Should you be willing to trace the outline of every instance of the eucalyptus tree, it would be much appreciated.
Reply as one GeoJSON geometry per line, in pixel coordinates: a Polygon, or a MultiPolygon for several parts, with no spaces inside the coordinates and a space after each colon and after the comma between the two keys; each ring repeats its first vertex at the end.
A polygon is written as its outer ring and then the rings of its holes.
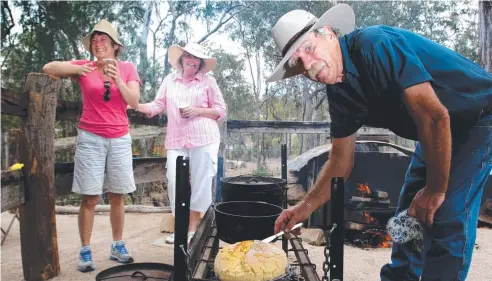
{"type": "Polygon", "coordinates": [[[490,73],[492,73],[492,1],[481,1],[479,3],[480,27],[479,31],[480,37],[479,44],[480,64],[490,73]]]}

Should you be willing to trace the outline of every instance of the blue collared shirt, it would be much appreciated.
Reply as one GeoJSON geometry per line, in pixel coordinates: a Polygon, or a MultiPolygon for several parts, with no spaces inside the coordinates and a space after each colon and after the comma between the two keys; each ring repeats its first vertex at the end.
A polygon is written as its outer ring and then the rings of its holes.
{"type": "Polygon", "coordinates": [[[355,133],[362,125],[389,129],[401,137],[417,140],[417,129],[414,121],[408,112],[403,101],[404,89],[425,82],[430,82],[437,96],[450,113],[452,134],[456,134],[467,129],[477,121],[484,110],[492,108],[492,75],[470,60],[447,48],[415,33],[402,29],[379,25],[359,29],[340,38],[344,67],[344,75],[343,82],[327,86],[327,93],[331,123],[331,135],[335,138],[345,137],[355,133]]]}

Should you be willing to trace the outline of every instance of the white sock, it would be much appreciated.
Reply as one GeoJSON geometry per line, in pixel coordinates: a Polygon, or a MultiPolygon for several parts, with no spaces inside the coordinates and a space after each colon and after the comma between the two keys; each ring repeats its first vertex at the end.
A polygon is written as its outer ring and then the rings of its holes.
{"type": "Polygon", "coordinates": [[[113,241],[112,244],[113,247],[115,247],[117,243],[118,242],[119,242],[123,243],[123,240],[117,240],[117,241],[113,241]]]}

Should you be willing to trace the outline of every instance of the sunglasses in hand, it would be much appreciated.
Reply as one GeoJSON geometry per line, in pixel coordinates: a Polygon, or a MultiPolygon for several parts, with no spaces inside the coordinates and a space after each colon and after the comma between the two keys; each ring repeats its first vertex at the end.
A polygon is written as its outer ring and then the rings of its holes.
{"type": "Polygon", "coordinates": [[[105,81],[104,84],[105,91],[104,96],[104,101],[108,102],[110,99],[110,83],[109,81],[105,81]]]}

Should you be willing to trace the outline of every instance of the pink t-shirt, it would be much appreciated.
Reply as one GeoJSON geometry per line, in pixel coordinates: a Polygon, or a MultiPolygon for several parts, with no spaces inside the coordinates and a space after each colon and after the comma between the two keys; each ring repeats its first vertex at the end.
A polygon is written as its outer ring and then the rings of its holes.
{"type": "MultiPolygon", "coordinates": [[[[91,132],[105,138],[117,138],[126,135],[129,130],[129,123],[127,113],[127,105],[115,83],[111,80],[110,89],[110,100],[105,102],[104,97],[105,90],[104,85],[104,80],[102,75],[97,69],[83,76],[80,76],[75,80],[79,82],[82,94],[83,108],[82,114],[79,120],[78,127],[83,130],[91,132]]],[[[140,83],[139,77],[135,67],[132,63],[124,61],[118,61],[118,66],[121,78],[123,82],[127,83],[131,81],[136,81],[140,83]]],[[[87,60],[75,60],[70,63],[81,65],[91,63],[96,67],[96,62],[87,60]]]]}

